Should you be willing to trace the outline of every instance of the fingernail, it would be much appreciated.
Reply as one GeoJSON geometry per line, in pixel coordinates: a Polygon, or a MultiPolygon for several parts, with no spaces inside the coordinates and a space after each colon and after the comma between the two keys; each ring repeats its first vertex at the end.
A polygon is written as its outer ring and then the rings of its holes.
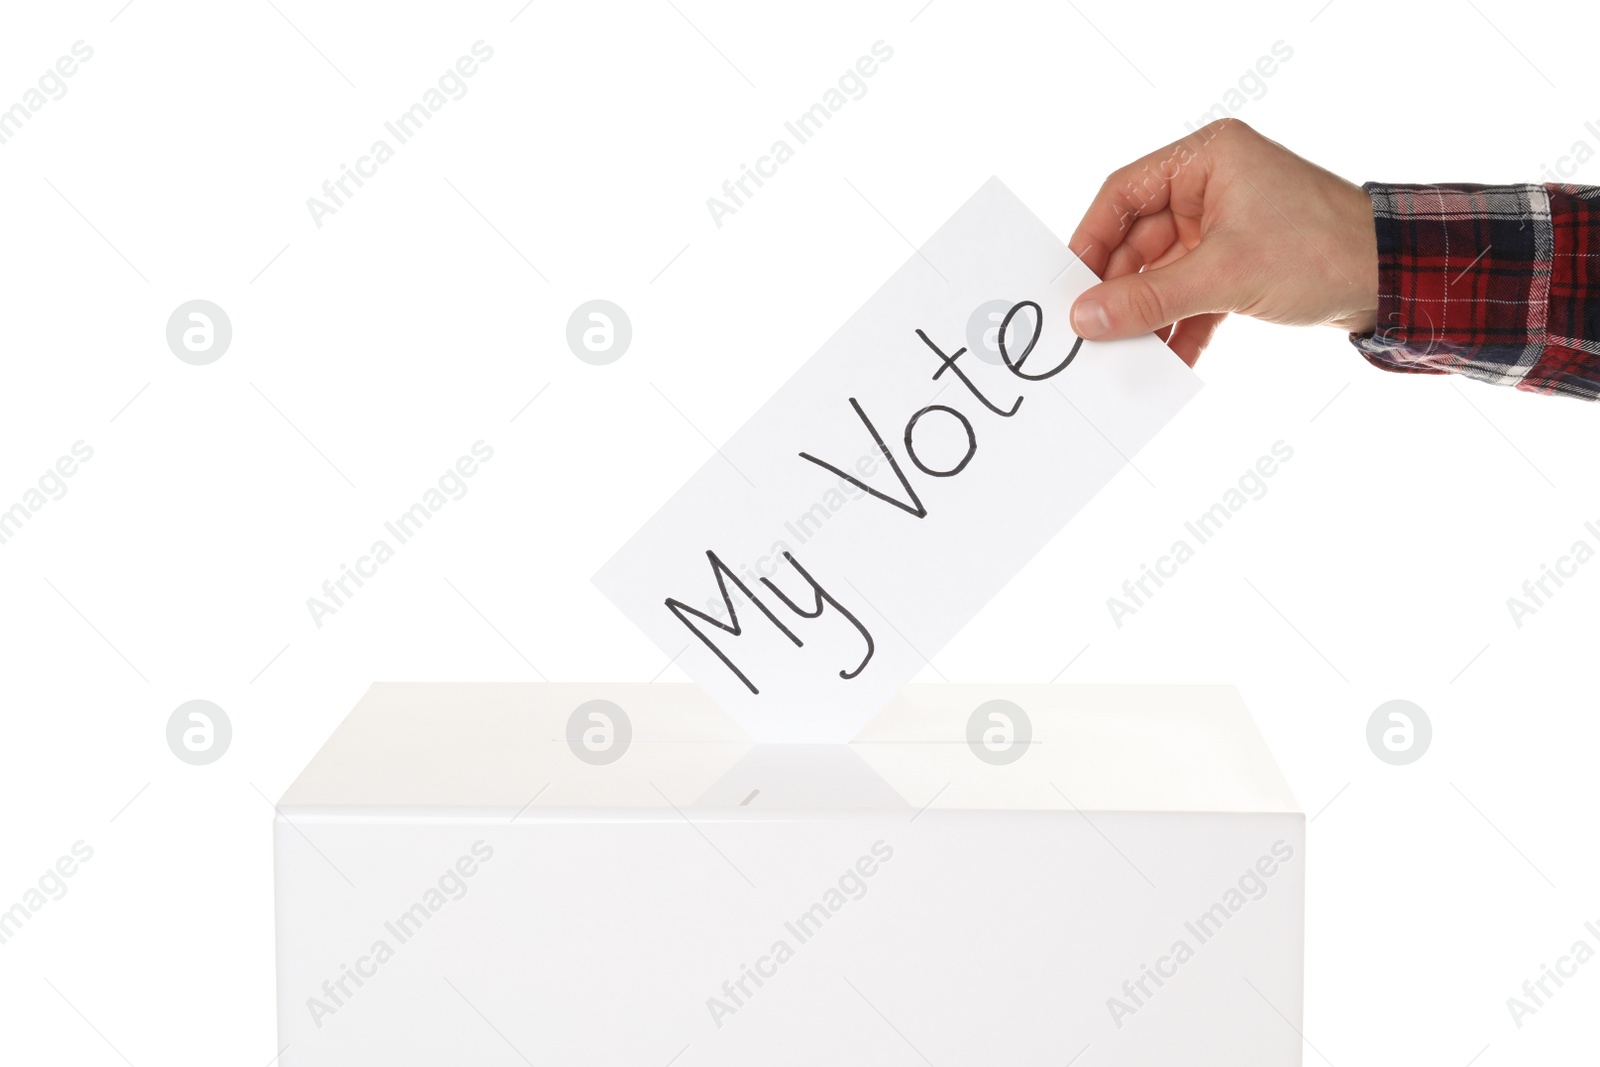
{"type": "Polygon", "coordinates": [[[1098,300],[1092,299],[1079,300],[1072,312],[1073,327],[1076,334],[1082,339],[1092,339],[1102,336],[1110,330],[1110,324],[1105,308],[1098,300]]]}

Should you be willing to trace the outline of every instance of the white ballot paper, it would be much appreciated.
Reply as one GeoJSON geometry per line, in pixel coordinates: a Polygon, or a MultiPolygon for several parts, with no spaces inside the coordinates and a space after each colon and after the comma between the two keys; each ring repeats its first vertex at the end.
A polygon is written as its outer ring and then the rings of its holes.
{"type": "Polygon", "coordinates": [[[865,724],[1195,395],[1202,383],[1184,363],[1154,336],[1104,343],[1080,341],[1069,324],[1071,303],[1098,279],[997,178],[990,178],[595,576],[594,583],[758,741],[844,742],[865,724]]]}

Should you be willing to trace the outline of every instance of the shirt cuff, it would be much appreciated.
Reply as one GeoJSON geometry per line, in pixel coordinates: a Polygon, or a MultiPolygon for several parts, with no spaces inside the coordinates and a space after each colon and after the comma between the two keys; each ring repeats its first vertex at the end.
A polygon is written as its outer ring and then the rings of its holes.
{"type": "Polygon", "coordinates": [[[1352,343],[1371,363],[1386,370],[1413,373],[1457,373],[1496,384],[1592,400],[1600,397],[1600,188],[1557,185],[1389,185],[1370,182],[1364,186],[1372,201],[1379,263],[1377,327],[1370,335],[1351,335],[1352,343]]]}
{"type": "Polygon", "coordinates": [[[1387,185],[1368,182],[1364,187],[1372,200],[1379,266],[1376,329],[1371,335],[1352,335],[1352,342],[1371,363],[1387,370],[1414,373],[1458,373],[1503,385],[1518,384],[1543,354],[1553,248],[1549,195],[1541,185],[1387,185]]]}

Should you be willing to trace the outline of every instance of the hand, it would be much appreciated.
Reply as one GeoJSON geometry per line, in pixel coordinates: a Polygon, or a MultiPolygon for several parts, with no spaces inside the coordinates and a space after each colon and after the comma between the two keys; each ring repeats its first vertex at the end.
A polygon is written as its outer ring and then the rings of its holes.
{"type": "Polygon", "coordinates": [[[1301,158],[1235,119],[1222,119],[1110,175],[1069,242],[1071,249],[1105,281],[1080,294],[1071,311],[1075,333],[1086,339],[1105,340],[1155,331],[1191,366],[1230,311],[1285,325],[1331,325],[1360,334],[1375,329],[1377,302],[1377,253],[1371,201],[1361,188],[1301,158]]]}

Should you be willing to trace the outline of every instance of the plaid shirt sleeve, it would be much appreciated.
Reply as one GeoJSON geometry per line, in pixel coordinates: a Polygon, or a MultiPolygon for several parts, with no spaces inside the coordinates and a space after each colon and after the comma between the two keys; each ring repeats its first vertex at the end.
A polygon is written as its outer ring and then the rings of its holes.
{"type": "Polygon", "coordinates": [[[1534,392],[1600,400],[1600,188],[1565,185],[1391,185],[1365,184],[1373,204],[1379,263],[1377,328],[1371,335],[1352,335],[1351,340],[1370,363],[1387,370],[1414,373],[1454,373],[1534,392]]]}

